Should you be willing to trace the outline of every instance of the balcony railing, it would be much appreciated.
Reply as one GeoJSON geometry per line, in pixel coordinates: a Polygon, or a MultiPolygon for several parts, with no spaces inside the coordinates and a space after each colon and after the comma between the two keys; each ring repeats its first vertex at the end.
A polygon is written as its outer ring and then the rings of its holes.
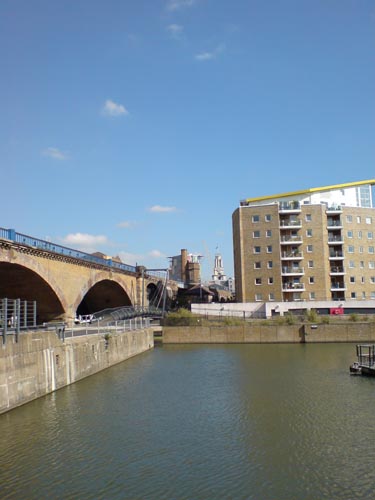
{"type": "Polygon", "coordinates": [[[338,236],[328,236],[328,243],[343,243],[343,237],[340,235],[336,235],[338,236]]]}
{"type": "Polygon", "coordinates": [[[302,222],[300,219],[296,219],[290,220],[284,219],[280,221],[280,228],[298,227],[302,227],[302,222]]]}
{"type": "Polygon", "coordinates": [[[341,220],[336,220],[338,219],[332,220],[333,219],[328,219],[327,222],[327,227],[330,228],[340,228],[342,227],[342,223],[341,220]]]}
{"type": "Polygon", "coordinates": [[[342,274],[346,271],[344,271],[344,267],[340,266],[331,266],[330,271],[331,274],[335,274],[334,273],[338,274],[342,274]]]}
{"type": "Polygon", "coordinates": [[[345,284],[344,282],[331,282],[331,290],[335,290],[339,289],[340,290],[344,290],[346,289],[345,284]]]}
{"type": "Polygon", "coordinates": [[[300,292],[305,290],[305,287],[303,283],[299,283],[287,282],[285,283],[283,283],[282,286],[283,292],[296,292],[294,291],[300,292]]]}
{"type": "Polygon", "coordinates": [[[281,254],[281,258],[284,259],[302,259],[303,257],[303,253],[298,251],[291,251],[289,252],[282,252],[281,254]]]}
{"type": "Polygon", "coordinates": [[[296,236],[283,236],[281,239],[281,243],[295,243],[297,242],[302,243],[303,239],[302,240],[302,236],[298,235],[296,236]]]}
{"type": "Polygon", "coordinates": [[[333,212],[337,213],[338,212],[342,212],[342,207],[339,205],[331,205],[333,206],[328,206],[326,209],[326,213],[333,212]]]}
{"type": "Polygon", "coordinates": [[[341,251],[334,251],[336,252],[331,252],[329,253],[329,257],[330,259],[339,258],[344,258],[343,252],[341,251]]]}
{"type": "Polygon", "coordinates": [[[301,211],[301,207],[299,202],[297,201],[292,201],[290,202],[280,202],[279,205],[279,212],[288,211],[301,211]]]}
{"type": "Polygon", "coordinates": [[[288,267],[284,266],[283,268],[282,266],[282,274],[296,275],[297,274],[304,274],[304,268],[302,267],[288,267]]]}

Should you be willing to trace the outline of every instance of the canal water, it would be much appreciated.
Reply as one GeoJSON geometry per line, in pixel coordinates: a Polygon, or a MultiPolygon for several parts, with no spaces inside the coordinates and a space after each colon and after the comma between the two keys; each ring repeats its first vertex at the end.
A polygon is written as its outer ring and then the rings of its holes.
{"type": "Polygon", "coordinates": [[[355,346],[351,344],[321,344],[317,345],[217,345],[161,346],[103,372],[0,416],[0,499],[183,499],[194,500],[247,499],[264,500],[369,499],[375,497],[375,379],[349,375],[349,366],[355,357],[355,346]]]}

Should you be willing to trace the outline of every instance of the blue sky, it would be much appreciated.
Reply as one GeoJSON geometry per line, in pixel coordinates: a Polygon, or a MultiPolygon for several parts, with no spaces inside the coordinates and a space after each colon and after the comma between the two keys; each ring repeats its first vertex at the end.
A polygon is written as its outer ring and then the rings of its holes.
{"type": "Polygon", "coordinates": [[[233,276],[232,233],[231,216],[241,199],[293,190],[373,178],[375,159],[375,1],[366,0],[0,0],[1,79],[0,162],[2,184],[1,227],[84,250],[120,255],[125,262],[155,268],[168,266],[167,256],[179,254],[181,248],[204,255],[203,276],[210,277],[216,247],[222,255],[226,273],[233,276]]]}

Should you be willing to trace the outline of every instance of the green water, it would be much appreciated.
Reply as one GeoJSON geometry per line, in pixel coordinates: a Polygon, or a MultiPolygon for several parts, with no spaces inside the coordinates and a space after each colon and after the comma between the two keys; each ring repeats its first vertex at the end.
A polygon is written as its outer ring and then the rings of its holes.
{"type": "Polygon", "coordinates": [[[351,344],[323,345],[235,345],[163,346],[131,359],[99,374],[0,416],[0,499],[253,499],[257,500],[360,499],[374,498],[375,478],[375,451],[373,438],[375,430],[375,379],[350,376],[348,367],[355,357],[355,346],[351,344]]]}

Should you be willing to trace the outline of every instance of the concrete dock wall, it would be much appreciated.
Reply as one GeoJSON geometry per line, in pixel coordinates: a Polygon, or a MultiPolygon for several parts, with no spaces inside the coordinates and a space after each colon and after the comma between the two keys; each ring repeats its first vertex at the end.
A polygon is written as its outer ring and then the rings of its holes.
{"type": "Polygon", "coordinates": [[[187,327],[180,326],[178,327],[166,326],[163,327],[163,343],[167,344],[172,343],[294,343],[339,342],[354,342],[358,343],[367,342],[375,342],[375,323],[358,323],[324,324],[318,324],[314,325],[306,324],[284,325],[269,325],[245,324],[242,326],[235,326],[187,327]]]}
{"type": "Polygon", "coordinates": [[[18,344],[13,337],[8,336],[7,343],[0,348],[0,414],[105,369],[152,348],[154,344],[152,328],[142,330],[113,334],[106,340],[103,334],[85,336],[68,339],[63,342],[52,332],[44,331],[20,334],[18,344]]]}

